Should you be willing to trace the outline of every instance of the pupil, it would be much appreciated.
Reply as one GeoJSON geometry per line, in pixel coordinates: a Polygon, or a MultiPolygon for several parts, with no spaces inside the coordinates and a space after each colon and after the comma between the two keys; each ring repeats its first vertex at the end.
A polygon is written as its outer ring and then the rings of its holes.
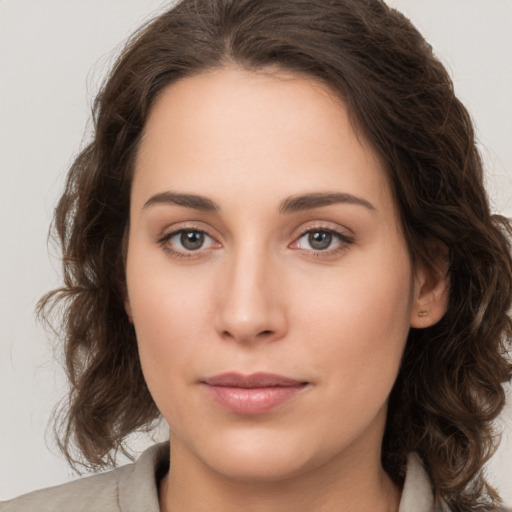
{"type": "Polygon", "coordinates": [[[204,234],[200,232],[194,231],[185,231],[181,233],[180,240],[183,247],[189,250],[195,250],[200,249],[204,242],[204,234]]]}
{"type": "Polygon", "coordinates": [[[316,231],[318,232],[313,232],[309,234],[309,243],[312,248],[318,250],[322,250],[328,248],[331,243],[332,239],[332,234],[324,231],[316,231]]]}

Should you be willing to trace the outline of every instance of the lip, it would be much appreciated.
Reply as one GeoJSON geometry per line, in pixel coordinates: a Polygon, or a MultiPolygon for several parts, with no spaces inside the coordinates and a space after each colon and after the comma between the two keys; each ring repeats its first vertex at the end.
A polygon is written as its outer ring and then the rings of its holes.
{"type": "Polygon", "coordinates": [[[211,398],[219,405],[237,414],[249,415],[262,414],[273,410],[293,398],[308,386],[308,382],[300,381],[279,375],[268,373],[257,373],[249,375],[244,375],[237,373],[225,373],[204,379],[201,383],[211,398]]]}

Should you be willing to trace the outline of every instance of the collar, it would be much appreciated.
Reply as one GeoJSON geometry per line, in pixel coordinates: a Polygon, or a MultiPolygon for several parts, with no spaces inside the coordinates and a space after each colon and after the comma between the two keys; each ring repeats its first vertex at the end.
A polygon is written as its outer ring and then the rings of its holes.
{"type": "MultiPolygon", "coordinates": [[[[167,470],[169,462],[169,442],[155,445],[146,450],[124,475],[119,482],[119,504],[121,512],[139,512],[143,509],[147,512],[160,512],[158,498],[158,482],[167,470]]],[[[430,480],[418,454],[410,453],[407,459],[406,475],[398,512],[441,512],[443,508],[435,508],[430,480]]]]}
{"type": "Polygon", "coordinates": [[[440,512],[443,510],[442,506],[434,507],[434,499],[430,480],[419,456],[415,453],[410,453],[407,458],[406,475],[399,508],[398,512],[440,512]]]}

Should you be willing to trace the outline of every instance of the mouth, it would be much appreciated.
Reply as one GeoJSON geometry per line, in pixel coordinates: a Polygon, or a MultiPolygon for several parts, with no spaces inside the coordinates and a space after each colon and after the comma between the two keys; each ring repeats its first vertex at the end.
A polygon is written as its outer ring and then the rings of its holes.
{"type": "Polygon", "coordinates": [[[304,390],[309,383],[270,373],[257,373],[249,375],[244,375],[236,373],[225,373],[204,379],[201,383],[209,396],[219,405],[235,413],[245,415],[254,415],[269,412],[292,399],[304,390]]]}

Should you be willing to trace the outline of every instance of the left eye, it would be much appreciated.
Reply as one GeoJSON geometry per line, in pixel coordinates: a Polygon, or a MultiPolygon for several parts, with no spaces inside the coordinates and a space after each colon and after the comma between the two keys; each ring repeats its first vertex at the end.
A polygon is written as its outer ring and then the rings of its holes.
{"type": "Polygon", "coordinates": [[[338,248],[343,242],[350,242],[348,238],[334,231],[322,229],[316,229],[305,232],[295,243],[296,248],[317,251],[325,251],[338,248]]]}

